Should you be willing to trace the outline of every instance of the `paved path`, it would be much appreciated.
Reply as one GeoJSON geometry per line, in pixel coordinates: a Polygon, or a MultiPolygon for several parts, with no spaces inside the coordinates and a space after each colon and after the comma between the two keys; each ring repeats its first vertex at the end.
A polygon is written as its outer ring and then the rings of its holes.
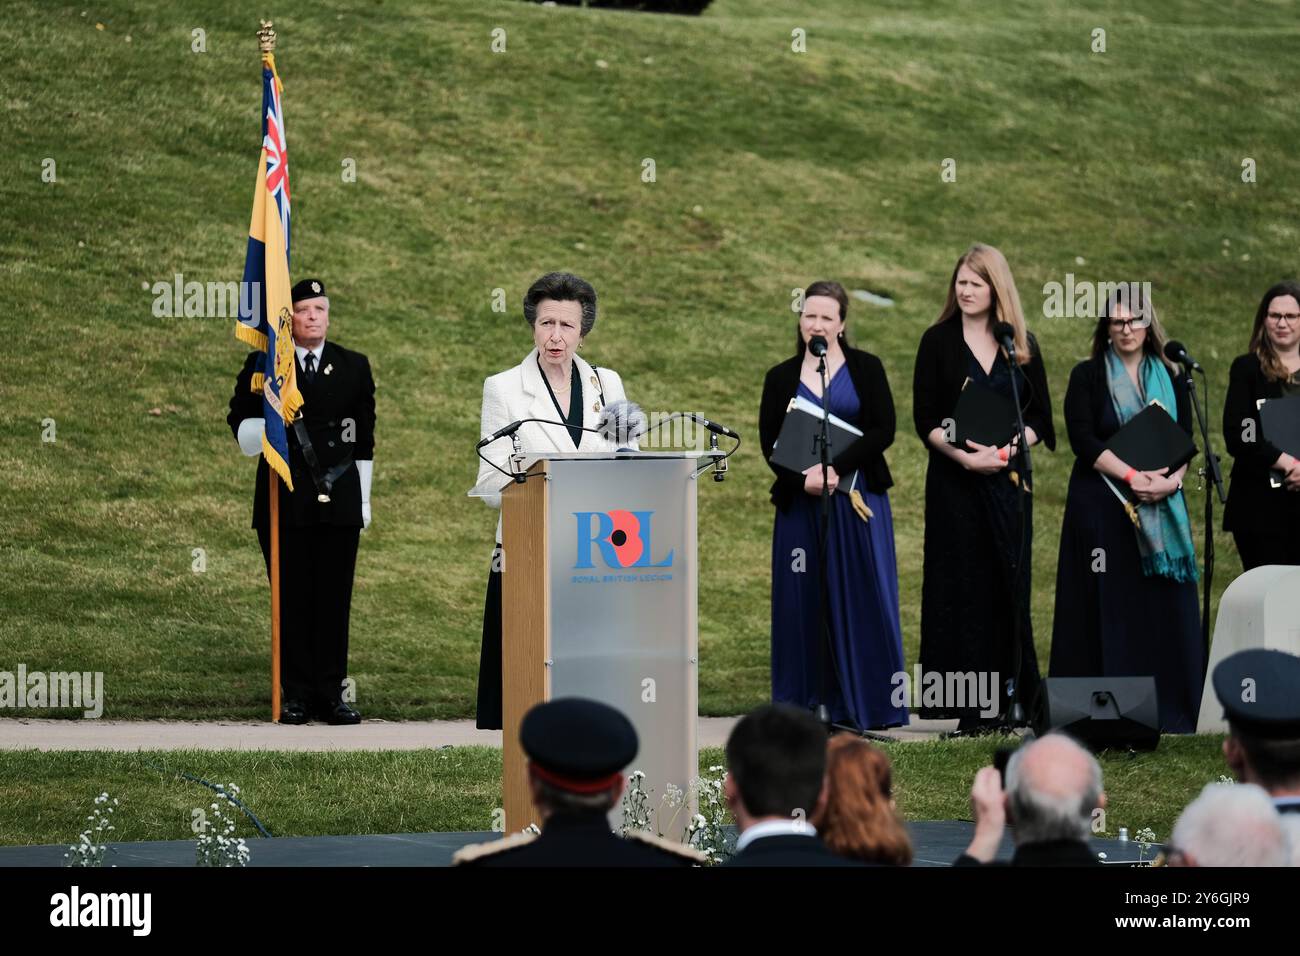
{"type": "MultiPolygon", "coordinates": [[[[332,751],[410,750],[448,746],[501,746],[501,732],[476,730],[472,720],[390,722],[372,719],[351,727],[334,727],[316,723],[300,726],[284,726],[268,722],[15,719],[0,719],[0,750],[82,751],[205,750],[332,751]]],[[[698,741],[700,747],[722,747],[738,717],[700,717],[698,741]]],[[[914,718],[910,727],[889,730],[887,736],[901,740],[935,739],[940,732],[954,729],[957,721],[925,721],[914,718]]]]}

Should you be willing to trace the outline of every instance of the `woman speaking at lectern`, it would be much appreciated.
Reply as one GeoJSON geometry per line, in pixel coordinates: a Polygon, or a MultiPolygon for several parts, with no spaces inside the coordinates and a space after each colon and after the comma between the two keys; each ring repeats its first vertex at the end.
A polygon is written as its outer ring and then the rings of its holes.
{"type": "MultiPolygon", "coordinates": [[[[547,420],[522,424],[515,433],[522,453],[534,458],[556,453],[615,451],[618,445],[594,431],[606,406],[626,399],[620,375],[610,369],[594,367],[576,354],[596,323],[597,293],[587,281],[568,273],[548,273],[534,282],[523,298],[523,313],[533,333],[534,347],[519,364],[484,380],[481,417],[481,437],[487,438],[513,422],[530,418],[547,420]]],[[[502,728],[502,675],[501,670],[502,586],[500,566],[501,524],[498,520],[494,553],[485,602],[475,725],[482,730],[502,728]]],[[[476,487],[503,489],[510,480],[505,474],[514,446],[509,435],[485,445],[476,487]]],[[[502,506],[499,492],[483,498],[493,508],[502,506]]]]}

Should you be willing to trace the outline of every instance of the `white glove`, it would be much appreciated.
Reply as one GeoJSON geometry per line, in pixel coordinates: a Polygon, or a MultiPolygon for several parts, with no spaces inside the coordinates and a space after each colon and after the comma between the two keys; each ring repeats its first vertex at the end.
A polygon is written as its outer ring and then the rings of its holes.
{"type": "Polygon", "coordinates": [[[245,419],[241,421],[237,433],[237,440],[242,452],[246,456],[256,456],[262,452],[262,439],[265,428],[265,421],[263,417],[245,419]]]}
{"type": "Polygon", "coordinates": [[[363,530],[369,526],[371,522],[370,494],[373,472],[373,460],[357,460],[356,463],[360,480],[363,524],[363,530]]]}

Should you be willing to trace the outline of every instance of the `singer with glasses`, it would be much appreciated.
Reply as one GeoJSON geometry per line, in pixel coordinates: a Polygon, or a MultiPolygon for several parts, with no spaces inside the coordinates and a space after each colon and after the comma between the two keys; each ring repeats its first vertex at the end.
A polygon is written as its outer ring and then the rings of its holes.
{"type": "Polygon", "coordinates": [[[1300,565],[1300,459],[1268,442],[1262,432],[1258,410],[1260,401],[1300,395],[1300,283],[1284,280],[1266,291],[1257,309],[1248,352],[1233,361],[1223,417],[1225,446],[1234,459],[1224,516],[1224,530],[1232,532],[1245,571],[1263,565],[1300,565]]]}
{"type": "Polygon", "coordinates": [[[1193,430],[1192,402],[1177,368],[1164,357],[1166,338],[1151,301],[1136,283],[1108,297],[1092,336],[1091,357],[1072,369],[1063,409],[1075,461],[1069,482],[1060,541],[1049,674],[1053,677],[1146,676],[1155,677],[1161,732],[1194,733],[1201,697],[1204,654],[1197,588],[1198,570],[1188,512],[1181,488],[1187,465],[1173,473],[1137,471],[1105,447],[1110,438],[1152,401],[1158,401],[1190,437],[1193,430]],[[1136,526],[1118,496],[1121,483],[1128,483],[1136,497],[1136,526]]]}
{"type": "MultiPolygon", "coordinates": [[[[635,446],[635,427],[620,437],[615,430],[597,431],[608,423],[602,414],[608,406],[629,407],[618,373],[591,365],[576,354],[597,320],[597,295],[592,285],[575,275],[555,272],[542,276],[525,292],[522,312],[532,331],[534,347],[518,365],[484,380],[480,434],[486,439],[521,419],[544,419],[524,423],[514,432],[521,453],[531,459],[557,453],[614,451],[625,445],[635,446]]],[[[501,632],[502,628],[501,525],[498,519],[484,612],[478,690],[476,726],[481,729],[502,728],[501,632]]],[[[502,489],[511,480],[507,475],[515,444],[508,434],[484,446],[476,487],[502,489]]],[[[490,507],[501,508],[500,493],[483,497],[490,507]]]]}
{"type": "Polygon", "coordinates": [[[883,453],[895,440],[895,407],[882,363],[874,354],[850,347],[845,332],[849,297],[839,282],[819,281],[807,287],[797,329],[795,355],[767,371],[760,406],[760,437],[764,456],[777,477],[770,494],[776,509],[773,534],[771,612],[771,673],[773,701],[812,710],[825,702],[832,722],[864,729],[906,725],[907,707],[892,700],[893,676],[903,670],[896,557],[892,517],[887,491],[893,482],[883,453]],[[822,382],[813,348],[809,348],[820,336],[829,375],[828,412],[863,433],[840,450],[831,445],[833,458],[827,473],[831,511],[826,568],[820,567],[821,464],[798,473],[771,461],[790,402],[799,395],[821,408],[822,382]],[[830,649],[824,648],[822,580],[825,571],[830,649]]]}
{"type": "MultiPolygon", "coordinates": [[[[1025,460],[1017,444],[955,446],[954,411],[967,383],[975,383],[1007,400],[1018,393],[1027,443],[1056,447],[1052,408],[1044,365],[1037,342],[1027,330],[1016,286],[1004,255],[994,247],[977,243],[961,256],[954,268],[940,316],[921,338],[914,369],[913,409],[915,429],[929,452],[925,489],[925,520],[919,665],[924,673],[990,675],[1001,692],[991,706],[1007,715],[1013,674],[1018,676],[1018,702],[1027,713],[1040,681],[1033,641],[1029,602],[1032,558],[1032,487],[1020,491],[1025,460]],[[1007,345],[1015,351],[1014,366],[1007,345]]],[[[960,718],[958,731],[978,734],[1001,722],[987,708],[956,693],[957,681],[945,676],[944,685],[955,690],[937,705],[924,705],[919,712],[926,718],[960,718]]]]}

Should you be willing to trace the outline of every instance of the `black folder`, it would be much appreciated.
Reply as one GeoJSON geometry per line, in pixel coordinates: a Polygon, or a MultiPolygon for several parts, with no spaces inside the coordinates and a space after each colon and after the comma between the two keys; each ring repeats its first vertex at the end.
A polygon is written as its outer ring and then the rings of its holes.
{"type": "MultiPolygon", "coordinates": [[[[1278,399],[1263,400],[1259,406],[1259,414],[1262,438],[1280,450],[1300,459],[1300,396],[1290,396],[1278,399]]],[[[1280,473],[1270,470],[1270,482],[1273,487],[1281,487],[1280,473]]]]}
{"type": "Polygon", "coordinates": [[[982,445],[1000,447],[1009,444],[1017,430],[1017,417],[1015,405],[1011,399],[988,387],[972,380],[968,380],[961,393],[952,414],[954,438],[951,444],[963,451],[971,451],[966,440],[982,445]]]}
{"type": "MultiPolygon", "coordinates": [[[[1171,474],[1186,464],[1198,453],[1190,437],[1159,404],[1151,403],[1117,431],[1106,444],[1106,449],[1114,453],[1121,461],[1140,471],[1160,471],[1167,467],[1171,474]]],[[[1122,490],[1131,494],[1125,486],[1122,490]]]]}
{"type": "MultiPolygon", "coordinates": [[[[771,459],[773,463],[796,472],[802,472],[820,461],[815,440],[820,434],[822,416],[820,410],[803,400],[792,400],[773,449],[771,459]]],[[[829,458],[832,459],[861,436],[862,432],[831,414],[829,425],[829,458]]]]}

